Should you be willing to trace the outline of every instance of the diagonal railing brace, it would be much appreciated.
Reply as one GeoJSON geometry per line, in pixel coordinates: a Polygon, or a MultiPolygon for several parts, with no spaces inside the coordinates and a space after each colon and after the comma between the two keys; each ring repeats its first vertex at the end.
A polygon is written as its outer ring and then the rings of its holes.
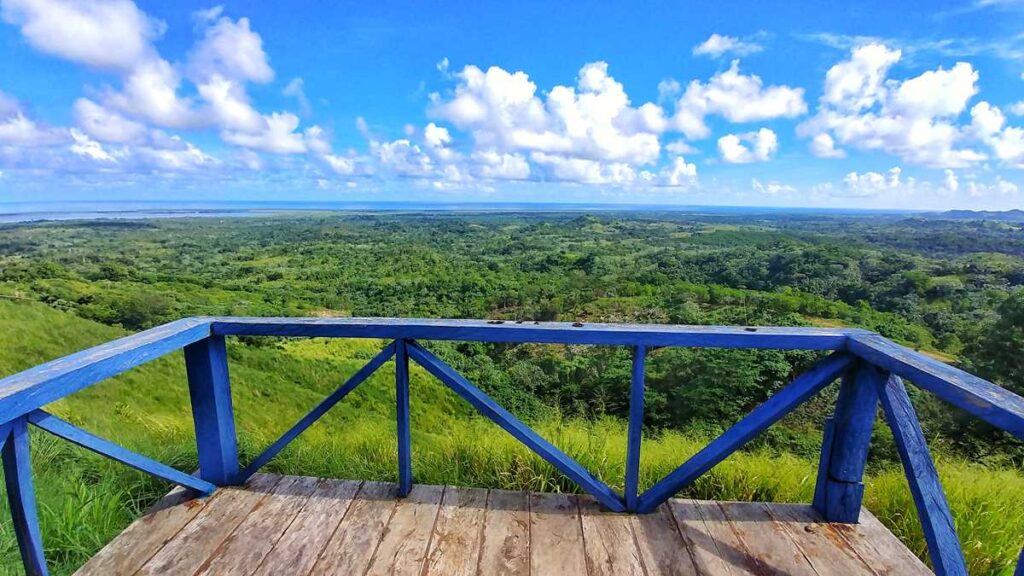
{"type": "Polygon", "coordinates": [[[493,421],[596,498],[599,502],[612,511],[621,512],[625,510],[622,497],[607,485],[596,478],[580,464],[546,440],[501,406],[448,365],[415,342],[410,341],[407,345],[408,355],[484,415],[493,421]]]}

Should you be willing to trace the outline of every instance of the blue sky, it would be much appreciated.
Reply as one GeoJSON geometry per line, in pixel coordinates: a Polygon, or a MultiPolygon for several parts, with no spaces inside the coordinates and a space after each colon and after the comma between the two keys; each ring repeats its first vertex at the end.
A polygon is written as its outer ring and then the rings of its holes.
{"type": "Polygon", "coordinates": [[[963,2],[858,2],[840,6],[822,2],[566,3],[517,2],[233,3],[31,0],[0,1],[0,201],[227,200],[533,201],[897,208],[1024,208],[1024,1],[970,0],[963,2]]]}

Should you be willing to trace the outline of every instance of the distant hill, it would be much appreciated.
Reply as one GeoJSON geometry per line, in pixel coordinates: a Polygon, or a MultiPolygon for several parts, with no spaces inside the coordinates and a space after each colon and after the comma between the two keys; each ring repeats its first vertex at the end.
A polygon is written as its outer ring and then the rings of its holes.
{"type": "Polygon", "coordinates": [[[1007,222],[1024,222],[1024,210],[1018,209],[1003,211],[985,211],[963,210],[953,210],[942,212],[922,214],[923,217],[934,219],[957,220],[991,220],[1007,222]]]}

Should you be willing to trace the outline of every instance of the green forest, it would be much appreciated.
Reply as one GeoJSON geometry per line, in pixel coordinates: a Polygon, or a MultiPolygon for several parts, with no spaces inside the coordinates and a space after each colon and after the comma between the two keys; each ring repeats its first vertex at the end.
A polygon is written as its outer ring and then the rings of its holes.
{"type": "MultiPolygon", "coordinates": [[[[44,222],[0,225],[0,375],[7,375],[89,346],[185,316],[208,315],[482,318],[497,320],[862,327],[876,332],[1024,394],[1024,227],[1020,222],[928,215],[753,212],[629,212],[589,213],[484,212],[303,213],[242,217],[44,222]]],[[[429,342],[432,351],[615,488],[623,485],[630,349],[610,347],[429,342]]],[[[666,348],[652,352],[648,359],[642,486],[649,486],[820,358],[816,352],[666,348]]],[[[909,386],[948,494],[972,574],[1011,574],[1024,538],[1024,444],[909,386]]],[[[167,485],[35,432],[32,447],[46,556],[56,574],[70,573],[168,489],[167,485]]],[[[242,338],[229,340],[233,392],[243,460],[250,460],[386,343],[366,340],[242,338]]],[[[572,491],[578,489],[419,369],[412,370],[414,474],[417,482],[572,491]]],[[[196,465],[184,368],[179,352],[59,401],[50,409],[76,424],[185,470],[196,465]]],[[[298,474],[393,481],[396,473],[393,368],[390,363],[271,463],[268,469],[298,474]]],[[[711,499],[810,501],[823,428],[838,391],[832,386],[697,482],[684,495],[711,499]]],[[[865,504],[920,557],[928,555],[889,430],[879,417],[871,450],[865,504]]],[[[18,573],[21,564],[4,501],[0,569],[18,573]]]]}

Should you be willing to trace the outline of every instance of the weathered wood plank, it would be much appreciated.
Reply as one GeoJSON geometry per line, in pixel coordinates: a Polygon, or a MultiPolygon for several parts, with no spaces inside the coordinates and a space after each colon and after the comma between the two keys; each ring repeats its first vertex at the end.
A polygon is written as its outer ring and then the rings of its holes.
{"type": "Polygon", "coordinates": [[[640,496],[637,509],[642,512],[650,511],[670,498],[765,430],[840,376],[855,360],[851,355],[837,352],[820,361],[764,402],[640,496]]]}
{"type": "Polygon", "coordinates": [[[692,500],[672,499],[668,503],[700,575],[754,576],[752,559],[744,544],[733,530],[730,523],[716,503],[692,500]]]}
{"type": "Polygon", "coordinates": [[[859,524],[829,524],[830,531],[840,537],[880,576],[925,575],[933,574],[922,561],[904,545],[871,513],[866,509],[862,509],[859,524]]]}
{"type": "Polygon", "coordinates": [[[415,485],[407,497],[398,502],[381,540],[366,572],[366,576],[383,576],[420,575],[423,569],[433,529],[439,510],[444,490],[443,486],[415,485]]]}
{"type": "Polygon", "coordinates": [[[257,576],[275,576],[288,573],[301,574],[308,574],[326,545],[345,516],[361,483],[361,482],[323,479],[318,484],[292,523],[264,559],[257,572],[257,576]]]}
{"type": "Polygon", "coordinates": [[[790,536],[769,514],[763,503],[733,502],[717,503],[732,526],[733,530],[742,542],[753,560],[756,573],[779,573],[795,576],[801,575],[814,576],[815,571],[790,536]]]}
{"type": "Polygon", "coordinates": [[[243,488],[220,488],[216,496],[193,520],[186,525],[135,574],[141,575],[194,574],[254,508],[258,506],[280,480],[282,476],[272,475],[257,475],[243,488]]]}
{"type": "Polygon", "coordinates": [[[644,576],[645,572],[629,515],[612,513],[605,510],[590,496],[579,496],[578,501],[582,525],[588,576],[644,576]]]}
{"type": "Polygon", "coordinates": [[[557,322],[529,323],[500,322],[483,320],[451,320],[404,318],[307,318],[219,317],[210,319],[213,333],[220,335],[258,335],[285,336],[444,340],[495,342],[527,342],[563,344],[624,345],[747,348],[836,350],[843,348],[850,334],[871,334],[863,330],[841,328],[710,326],[579,323],[557,322]]]}
{"type": "Polygon", "coordinates": [[[543,493],[533,493],[531,496],[530,509],[531,526],[530,537],[531,574],[549,574],[563,576],[587,575],[587,567],[582,528],[576,497],[572,495],[543,493]]]}
{"type": "Polygon", "coordinates": [[[648,576],[696,576],[698,572],[690,553],[687,542],[683,539],[667,503],[661,505],[653,513],[633,515],[631,521],[645,570],[648,576]]]}
{"type": "Polygon", "coordinates": [[[366,481],[353,500],[347,513],[325,546],[310,575],[319,576],[342,574],[360,574],[364,573],[380,541],[396,505],[397,489],[396,484],[366,481]]]}
{"type": "Polygon", "coordinates": [[[528,576],[530,568],[530,514],[529,503],[530,497],[528,493],[499,490],[489,490],[480,557],[478,576],[528,576]]]}
{"type": "Polygon", "coordinates": [[[284,533],[306,502],[318,483],[317,478],[288,476],[278,483],[266,498],[256,505],[246,517],[197,571],[195,576],[213,576],[223,574],[252,574],[284,533]]]}
{"type": "Polygon", "coordinates": [[[476,488],[464,488],[446,487],[431,541],[425,573],[441,576],[475,576],[480,556],[484,525],[487,509],[487,490],[476,488]]]}
{"type": "Polygon", "coordinates": [[[113,574],[132,574],[155,554],[188,523],[220,495],[216,494],[208,498],[196,498],[193,492],[181,487],[176,487],[93,557],[76,572],[75,576],[107,576],[113,574]]]}
{"type": "Polygon", "coordinates": [[[870,566],[865,563],[850,546],[847,542],[830,529],[830,525],[810,506],[794,504],[766,504],[767,509],[772,518],[786,530],[819,576],[849,576],[861,574],[868,575],[874,574],[870,566]]]}

